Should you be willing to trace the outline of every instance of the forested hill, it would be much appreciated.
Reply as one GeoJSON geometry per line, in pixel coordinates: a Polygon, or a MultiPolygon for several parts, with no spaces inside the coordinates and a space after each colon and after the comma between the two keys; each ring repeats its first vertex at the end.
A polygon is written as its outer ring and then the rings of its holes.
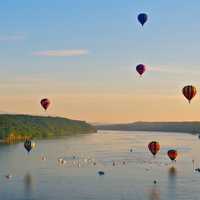
{"type": "Polygon", "coordinates": [[[134,122],[136,123],[123,124],[119,124],[101,125],[97,125],[96,128],[100,130],[113,130],[132,131],[151,131],[170,132],[176,132],[191,133],[195,134],[200,133],[200,122],[134,122]]]}
{"type": "Polygon", "coordinates": [[[18,138],[19,140],[25,138],[44,138],[60,136],[65,136],[70,134],[83,133],[89,133],[96,132],[96,128],[89,124],[83,121],[72,120],[64,118],[58,117],[47,117],[39,116],[21,115],[17,115],[1,114],[0,117],[0,139],[4,139],[4,140],[9,137],[14,137],[15,139],[18,138]]]}

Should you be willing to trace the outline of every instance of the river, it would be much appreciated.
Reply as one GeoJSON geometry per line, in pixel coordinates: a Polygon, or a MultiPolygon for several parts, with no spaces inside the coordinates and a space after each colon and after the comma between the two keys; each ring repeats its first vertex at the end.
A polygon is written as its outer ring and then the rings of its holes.
{"type": "Polygon", "coordinates": [[[183,133],[139,132],[109,131],[98,131],[98,133],[72,136],[66,138],[54,140],[42,140],[36,141],[37,147],[28,155],[22,143],[11,145],[0,145],[0,199],[7,200],[62,200],[66,199],[73,200],[149,200],[199,200],[200,177],[200,173],[194,172],[192,160],[195,160],[195,167],[200,167],[200,141],[197,136],[183,133]],[[147,145],[153,140],[159,141],[161,146],[161,150],[155,158],[150,154],[147,145]],[[172,148],[178,149],[178,157],[176,163],[172,163],[167,156],[166,152],[172,148]],[[64,165],[58,164],[58,158],[62,158],[67,161],[64,165]],[[102,176],[97,175],[100,170],[106,173],[102,176]],[[10,180],[4,176],[8,174],[12,174],[10,180]],[[129,152],[132,147],[133,152],[129,152]],[[153,183],[156,179],[156,184],[153,183]]]}

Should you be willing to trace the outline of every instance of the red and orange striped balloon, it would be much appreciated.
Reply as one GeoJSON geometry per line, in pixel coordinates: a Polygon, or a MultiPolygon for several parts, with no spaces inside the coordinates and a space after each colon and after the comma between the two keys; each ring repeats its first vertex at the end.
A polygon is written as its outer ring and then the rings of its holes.
{"type": "Polygon", "coordinates": [[[159,152],[160,148],[160,144],[158,142],[154,141],[153,141],[149,143],[148,147],[150,151],[154,156],[159,152]]]}
{"type": "Polygon", "coordinates": [[[172,149],[173,150],[169,150],[167,154],[168,154],[169,158],[173,161],[176,160],[178,154],[177,151],[172,149]]]}
{"type": "Polygon", "coordinates": [[[195,96],[197,92],[196,88],[194,86],[190,85],[186,86],[182,89],[182,92],[185,97],[189,102],[190,104],[191,101],[195,96]]]}

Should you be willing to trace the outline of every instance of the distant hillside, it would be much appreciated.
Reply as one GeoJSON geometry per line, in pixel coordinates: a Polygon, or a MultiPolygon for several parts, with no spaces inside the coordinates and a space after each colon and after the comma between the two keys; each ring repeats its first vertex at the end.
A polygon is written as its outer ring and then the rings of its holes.
{"type": "Polygon", "coordinates": [[[119,124],[101,125],[97,125],[96,128],[100,130],[115,130],[134,131],[152,131],[171,132],[177,132],[190,133],[197,134],[195,133],[200,133],[200,122],[134,122],[136,123],[123,124],[119,124]]]}
{"type": "Polygon", "coordinates": [[[87,133],[96,132],[96,128],[83,121],[72,120],[64,118],[58,117],[48,117],[38,116],[22,115],[0,114],[0,139],[13,139],[13,138],[18,140],[26,138],[44,138],[62,136],[79,133],[87,133]]]}

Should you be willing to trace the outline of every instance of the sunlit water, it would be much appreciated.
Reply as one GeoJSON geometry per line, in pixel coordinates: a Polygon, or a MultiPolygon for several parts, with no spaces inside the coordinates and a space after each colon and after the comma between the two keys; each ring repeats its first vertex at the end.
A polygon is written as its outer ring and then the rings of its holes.
{"type": "Polygon", "coordinates": [[[37,147],[28,155],[25,150],[22,143],[8,146],[4,145],[0,145],[0,199],[7,200],[62,200],[66,199],[71,200],[80,200],[84,199],[99,200],[171,200],[200,200],[200,173],[194,172],[192,160],[195,159],[195,168],[200,166],[200,141],[197,136],[187,134],[167,133],[133,132],[100,131],[94,134],[83,135],[54,140],[45,140],[37,141],[37,147]],[[153,140],[159,141],[161,146],[161,150],[155,158],[150,154],[147,147],[148,143],[153,140]],[[172,163],[167,156],[166,151],[172,148],[178,149],[179,155],[176,163],[172,163]],[[66,164],[62,165],[57,162],[60,157],[66,159],[66,164]],[[104,171],[106,175],[102,176],[98,175],[99,170],[104,171]],[[13,174],[9,180],[4,176],[8,174],[13,174]],[[46,156],[48,160],[42,160],[42,156],[46,156]],[[158,184],[153,184],[155,179],[158,184]],[[130,151],[131,147],[133,150],[132,154],[130,151]]]}

